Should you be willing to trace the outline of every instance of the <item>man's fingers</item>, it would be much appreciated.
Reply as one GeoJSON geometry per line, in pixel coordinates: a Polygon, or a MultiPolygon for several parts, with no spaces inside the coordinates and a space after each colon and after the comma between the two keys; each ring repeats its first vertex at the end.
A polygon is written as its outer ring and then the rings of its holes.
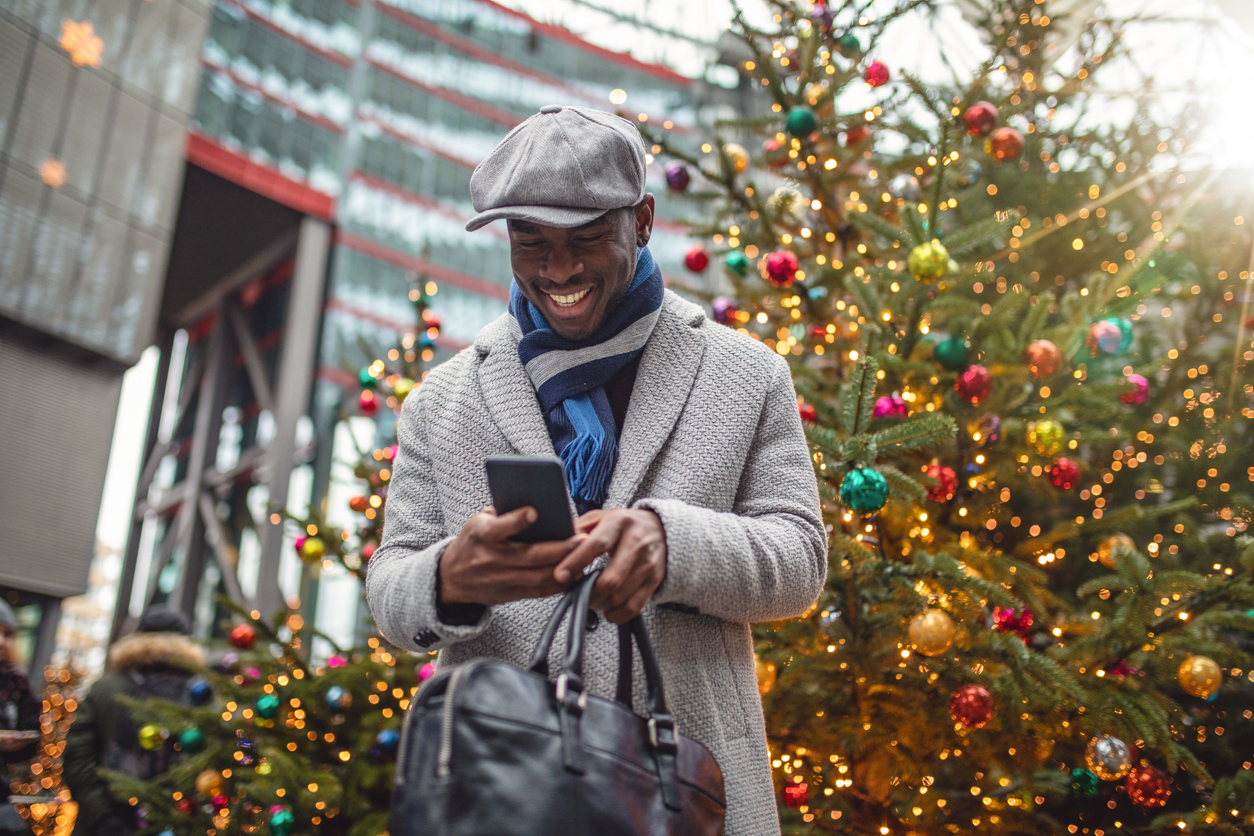
{"type": "Polygon", "coordinates": [[[640,614],[651,596],[654,590],[649,588],[649,585],[645,584],[635,591],[625,604],[617,608],[604,610],[604,614],[607,620],[614,624],[623,624],[640,614]]]}
{"type": "Polygon", "coordinates": [[[505,540],[523,531],[537,519],[537,511],[528,505],[501,515],[497,515],[486,520],[481,533],[482,537],[487,540],[505,540]]]}
{"type": "Polygon", "coordinates": [[[558,566],[554,571],[555,578],[562,583],[566,583],[594,561],[600,554],[612,551],[617,543],[622,525],[621,520],[616,523],[612,517],[586,534],[585,538],[558,566]]]}
{"type": "Polygon", "coordinates": [[[576,530],[579,532],[589,532],[597,526],[606,513],[603,509],[593,509],[580,516],[576,521],[576,530]]]}
{"type": "Polygon", "coordinates": [[[586,535],[578,534],[563,541],[554,541],[520,545],[510,556],[511,562],[521,568],[535,568],[542,567],[549,571],[586,539],[586,535]]]}

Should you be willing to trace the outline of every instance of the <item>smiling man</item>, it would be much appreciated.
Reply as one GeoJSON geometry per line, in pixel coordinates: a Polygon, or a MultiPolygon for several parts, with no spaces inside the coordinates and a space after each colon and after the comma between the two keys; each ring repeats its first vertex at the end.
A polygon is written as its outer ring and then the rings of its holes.
{"type": "MultiPolygon", "coordinates": [[[[473,230],[502,218],[508,225],[513,279],[509,312],[483,329],[473,345],[433,371],[406,401],[398,427],[399,450],[389,493],[383,541],[370,563],[366,592],[379,629],[396,645],[418,651],[440,650],[440,667],[487,655],[525,666],[559,594],[603,555],[605,567],[594,589],[592,605],[615,624],[643,613],[678,726],[709,748],[722,768],[728,800],[726,832],[735,836],[779,833],[749,623],[799,616],[816,600],[826,576],[826,542],[815,480],[786,361],[758,342],[707,320],[701,309],[667,290],[647,245],[653,230],[654,200],[647,192],[644,144],[634,124],[599,110],[549,105],[510,132],[472,176],[473,230]],[[482,463],[489,455],[560,455],[580,518],[570,541],[523,545],[508,539],[531,524],[531,508],[495,515],[482,463]]],[[[588,635],[584,673],[587,692],[613,699],[618,669],[617,632],[603,629],[588,635]]],[[[634,688],[638,705],[646,685],[638,668],[634,688]]]]}

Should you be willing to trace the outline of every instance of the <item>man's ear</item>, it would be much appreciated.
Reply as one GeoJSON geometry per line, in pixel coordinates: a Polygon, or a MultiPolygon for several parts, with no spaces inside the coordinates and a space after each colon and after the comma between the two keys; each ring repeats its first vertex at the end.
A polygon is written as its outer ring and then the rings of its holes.
{"type": "Polygon", "coordinates": [[[634,210],[635,235],[637,246],[645,246],[650,239],[654,220],[655,199],[650,192],[634,210]]]}

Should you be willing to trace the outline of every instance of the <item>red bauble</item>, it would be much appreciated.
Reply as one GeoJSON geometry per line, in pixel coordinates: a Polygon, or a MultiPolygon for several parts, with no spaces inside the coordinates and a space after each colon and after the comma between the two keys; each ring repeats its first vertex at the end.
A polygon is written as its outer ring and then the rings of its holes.
{"type": "Polygon", "coordinates": [[[889,70],[886,65],[878,61],[874,61],[867,65],[864,70],[863,77],[867,84],[873,88],[881,86],[888,82],[890,75],[889,70]]]}
{"type": "Polygon", "coordinates": [[[957,486],[957,477],[955,471],[949,467],[933,463],[925,468],[925,474],[928,478],[936,480],[938,485],[928,488],[928,499],[937,502],[947,502],[954,497],[957,486]]]}
{"type": "Polygon", "coordinates": [[[790,250],[779,250],[766,255],[763,262],[765,276],[772,285],[781,288],[788,288],[794,283],[799,267],[797,256],[790,250]]]}
{"type": "Polygon", "coordinates": [[[1031,376],[1038,379],[1049,377],[1058,371],[1061,366],[1062,360],[1061,352],[1054,343],[1048,340],[1037,340],[1030,344],[1025,351],[1025,361],[1031,376]]]}
{"type": "Polygon", "coordinates": [[[246,650],[250,649],[254,646],[256,639],[256,629],[250,624],[246,623],[242,623],[235,626],[229,633],[228,638],[231,645],[237,648],[246,650]]]}
{"type": "Polygon", "coordinates": [[[1148,808],[1165,806],[1171,794],[1170,781],[1162,771],[1152,766],[1140,766],[1132,769],[1126,777],[1125,786],[1129,798],[1137,805],[1148,808]]]}
{"type": "Polygon", "coordinates": [[[361,558],[364,561],[368,561],[373,557],[379,545],[373,542],[368,542],[362,547],[361,558]]]}
{"type": "Polygon", "coordinates": [[[979,364],[970,366],[956,377],[955,384],[955,389],[963,399],[972,404],[977,404],[989,394],[991,387],[991,375],[985,367],[979,364]]]}
{"type": "Polygon", "coordinates": [[[360,513],[365,511],[369,506],[369,501],[367,496],[355,496],[355,497],[350,498],[348,505],[352,511],[360,513]]]}
{"type": "Polygon", "coordinates": [[[442,327],[442,319],[438,314],[430,310],[425,310],[422,315],[426,330],[434,329],[438,332],[442,327]]]}
{"type": "Polygon", "coordinates": [[[1015,129],[1007,126],[998,129],[992,135],[988,142],[989,153],[997,160],[1004,161],[1016,159],[1023,153],[1025,142],[1023,135],[1015,129]]]}
{"type": "Polygon", "coordinates": [[[844,144],[847,146],[853,146],[865,139],[870,135],[870,130],[868,126],[864,125],[848,129],[845,132],[844,144]]]}
{"type": "Polygon", "coordinates": [[[1013,632],[1024,638],[1034,623],[1034,617],[1030,609],[1024,607],[1021,612],[1015,608],[1007,608],[995,607],[993,613],[995,629],[1004,632],[1013,632]]]}
{"type": "Polygon", "coordinates": [[[1049,471],[1049,480],[1054,487],[1065,490],[1069,490],[1078,484],[1080,472],[1079,465],[1074,461],[1066,457],[1057,459],[1049,471]]]}
{"type": "Polygon", "coordinates": [[[380,403],[380,399],[373,391],[367,390],[363,390],[359,398],[359,408],[362,414],[369,416],[374,414],[378,410],[380,403]]]}
{"type": "Polygon", "coordinates": [[[783,789],[783,797],[785,805],[791,808],[796,809],[809,803],[809,791],[808,784],[804,782],[786,784],[783,789]]]}
{"type": "Polygon", "coordinates": [[[798,407],[800,416],[802,420],[812,422],[817,420],[817,413],[815,408],[813,405],[805,403],[799,403],[798,407]]]}
{"type": "Polygon", "coordinates": [[[188,797],[181,798],[175,803],[176,809],[185,814],[190,815],[195,811],[195,803],[188,797]]]}
{"type": "Polygon", "coordinates": [[[709,257],[703,247],[698,245],[691,248],[685,256],[685,267],[689,270],[695,273],[703,272],[709,265],[709,257]]]}
{"type": "Polygon", "coordinates": [[[986,725],[994,714],[994,701],[989,691],[981,685],[967,684],[956,690],[952,696],[950,704],[950,713],[953,720],[969,729],[979,729],[986,725]]]}
{"type": "Polygon", "coordinates": [[[789,161],[788,151],[785,145],[779,141],[773,138],[769,138],[763,144],[763,152],[770,168],[775,169],[783,167],[789,161]]]}
{"type": "Polygon", "coordinates": [[[988,135],[999,125],[999,114],[997,108],[989,102],[980,101],[967,108],[963,115],[964,121],[969,135],[983,137],[988,135]]]}

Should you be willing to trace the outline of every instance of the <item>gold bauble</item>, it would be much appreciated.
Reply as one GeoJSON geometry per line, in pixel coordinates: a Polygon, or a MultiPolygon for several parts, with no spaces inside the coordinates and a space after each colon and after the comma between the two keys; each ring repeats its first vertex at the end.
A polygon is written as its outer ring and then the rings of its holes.
{"type": "Polygon", "coordinates": [[[301,546],[300,553],[301,557],[307,561],[314,562],[322,559],[326,552],[326,544],[320,537],[314,536],[309,536],[301,546]]]}
{"type": "Polygon", "coordinates": [[[1062,449],[1064,432],[1062,426],[1054,420],[1047,419],[1030,424],[1028,429],[1027,440],[1037,454],[1043,457],[1052,457],[1062,449]]]}
{"type": "Polygon", "coordinates": [[[1136,544],[1129,535],[1122,533],[1117,533],[1104,538],[1099,545],[1097,551],[1098,558],[1102,565],[1111,569],[1115,568],[1115,553],[1123,551],[1136,551],[1136,544]]]}
{"type": "Polygon", "coordinates": [[[777,670],[775,664],[755,657],[755,670],[758,686],[759,694],[764,695],[772,688],[776,680],[777,674],[777,670]]]}
{"type": "Polygon", "coordinates": [[[140,728],[138,735],[138,741],[141,747],[146,750],[155,750],[161,747],[164,743],[169,733],[156,724],[147,724],[140,728]]]}
{"type": "Polygon", "coordinates": [[[735,143],[728,143],[722,146],[723,153],[730,161],[735,173],[739,174],[745,171],[749,164],[749,154],[743,146],[735,143]]]}
{"type": "Polygon", "coordinates": [[[940,609],[928,609],[913,618],[908,629],[909,639],[915,650],[925,655],[936,656],[947,652],[952,646],[956,631],[952,618],[940,609]]]}
{"type": "Polygon", "coordinates": [[[225,782],[220,772],[214,769],[205,769],[196,778],[195,785],[198,792],[208,798],[224,795],[225,782]]]}
{"type": "Polygon", "coordinates": [[[1218,665],[1210,657],[1200,656],[1190,656],[1178,667],[1178,681],[1185,692],[1195,697],[1204,699],[1209,697],[1217,691],[1222,683],[1222,672],[1218,665]]]}
{"type": "Polygon", "coordinates": [[[939,240],[933,239],[912,249],[908,259],[908,267],[915,279],[923,282],[930,283],[937,281],[945,276],[949,270],[950,258],[947,250],[939,240]]]}
{"type": "Polygon", "coordinates": [[[411,393],[415,385],[415,380],[403,377],[397,380],[393,388],[393,395],[397,398],[398,402],[403,402],[407,396],[411,393]]]}

